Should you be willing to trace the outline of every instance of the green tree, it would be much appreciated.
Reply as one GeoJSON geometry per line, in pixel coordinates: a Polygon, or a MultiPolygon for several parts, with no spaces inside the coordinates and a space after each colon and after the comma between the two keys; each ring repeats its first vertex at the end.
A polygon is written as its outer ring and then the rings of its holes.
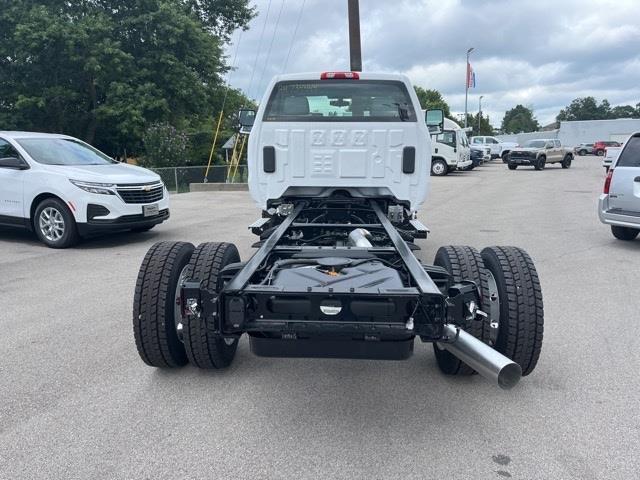
{"type": "Polygon", "coordinates": [[[505,112],[502,122],[501,130],[505,133],[512,133],[533,132],[538,130],[540,126],[538,122],[535,118],[532,109],[519,104],[513,108],[505,112]]]}
{"type": "Polygon", "coordinates": [[[431,109],[442,109],[445,117],[452,118],[449,106],[439,91],[431,89],[425,89],[419,86],[413,86],[419,99],[422,109],[426,110],[431,109]]]}
{"type": "MultiPolygon", "coordinates": [[[[489,117],[483,114],[480,115],[480,128],[478,128],[478,118],[479,114],[473,114],[467,113],[467,126],[472,129],[468,136],[487,135],[493,135],[494,129],[490,123],[489,117]]],[[[464,114],[460,114],[460,119],[455,121],[460,125],[464,127],[464,114]]]]}
{"type": "Polygon", "coordinates": [[[595,98],[591,96],[581,98],[577,98],[572,101],[570,105],[560,111],[556,118],[557,121],[566,121],[587,120],[606,119],[611,117],[611,110],[609,102],[605,99],[599,105],[595,98]]]}
{"type": "Polygon", "coordinates": [[[611,109],[610,118],[614,119],[617,118],[640,118],[640,108],[635,108],[629,105],[623,105],[619,106],[616,106],[611,109]]]}
{"type": "Polygon", "coordinates": [[[141,152],[143,132],[153,123],[167,122],[182,130],[198,128],[212,118],[221,102],[223,77],[228,68],[222,47],[236,28],[244,28],[255,13],[246,0],[4,0],[0,14],[0,128],[63,132],[82,138],[112,154],[141,152]]]}

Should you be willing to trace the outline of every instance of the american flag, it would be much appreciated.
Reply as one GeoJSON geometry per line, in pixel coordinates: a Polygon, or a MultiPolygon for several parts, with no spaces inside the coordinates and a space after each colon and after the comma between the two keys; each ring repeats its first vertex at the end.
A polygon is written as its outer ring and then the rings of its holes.
{"type": "Polygon", "coordinates": [[[475,72],[473,70],[470,64],[470,63],[467,62],[467,88],[475,88],[476,86],[475,72]]]}

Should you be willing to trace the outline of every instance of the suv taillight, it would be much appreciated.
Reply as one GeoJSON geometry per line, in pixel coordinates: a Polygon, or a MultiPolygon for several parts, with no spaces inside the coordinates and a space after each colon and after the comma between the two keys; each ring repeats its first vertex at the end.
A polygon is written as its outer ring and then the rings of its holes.
{"type": "Polygon", "coordinates": [[[340,79],[347,79],[358,80],[359,76],[358,72],[322,72],[321,75],[321,80],[340,79]]]}
{"type": "Polygon", "coordinates": [[[604,185],[603,193],[605,194],[609,194],[610,186],[614,169],[610,168],[607,174],[604,185]]]}

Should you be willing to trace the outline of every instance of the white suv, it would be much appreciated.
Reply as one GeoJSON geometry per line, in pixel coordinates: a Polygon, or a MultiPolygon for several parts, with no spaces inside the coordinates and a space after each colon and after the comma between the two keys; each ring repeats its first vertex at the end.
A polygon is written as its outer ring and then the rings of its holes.
{"type": "Polygon", "coordinates": [[[75,138],[63,135],[23,132],[0,132],[0,225],[32,229],[43,243],[54,248],[65,248],[74,244],[79,237],[101,232],[121,230],[146,231],[169,218],[169,204],[167,192],[158,175],[143,168],[119,163],[87,144],[75,138]]]}
{"type": "Polygon", "coordinates": [[[620,153],[614,161],[608,172],[605,182],[603,194],[600,195],[598,212],[601,222],[610,225],[612,233],[617,239],[630,241],[635,239],[640,233],[640,132],[632,134],[620,153]]]}

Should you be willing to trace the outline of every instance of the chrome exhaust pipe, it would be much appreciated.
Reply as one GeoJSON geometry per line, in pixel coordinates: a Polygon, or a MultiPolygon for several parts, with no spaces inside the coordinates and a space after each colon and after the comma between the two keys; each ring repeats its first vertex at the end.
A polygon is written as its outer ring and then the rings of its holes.
{"type": "Polygon", "coordinates": [[[443,333],[448,337],[456,339],[451,343],[438,343],[438,346],[448,351],[464,362],[488,380],[504,389],[509,389],[515,386],[522,376],[521,366],[465,331],[451,324],[445,324],[443,333]]]}
{"type": "Polygon", "coordinates": [[[352,246],[361,247],[365,247],[370,248],[373,246],[369,240],[371,233],[367,230],[363,228],[358,228],[351,231],[348,236],[348,244],[352,246]]]}

